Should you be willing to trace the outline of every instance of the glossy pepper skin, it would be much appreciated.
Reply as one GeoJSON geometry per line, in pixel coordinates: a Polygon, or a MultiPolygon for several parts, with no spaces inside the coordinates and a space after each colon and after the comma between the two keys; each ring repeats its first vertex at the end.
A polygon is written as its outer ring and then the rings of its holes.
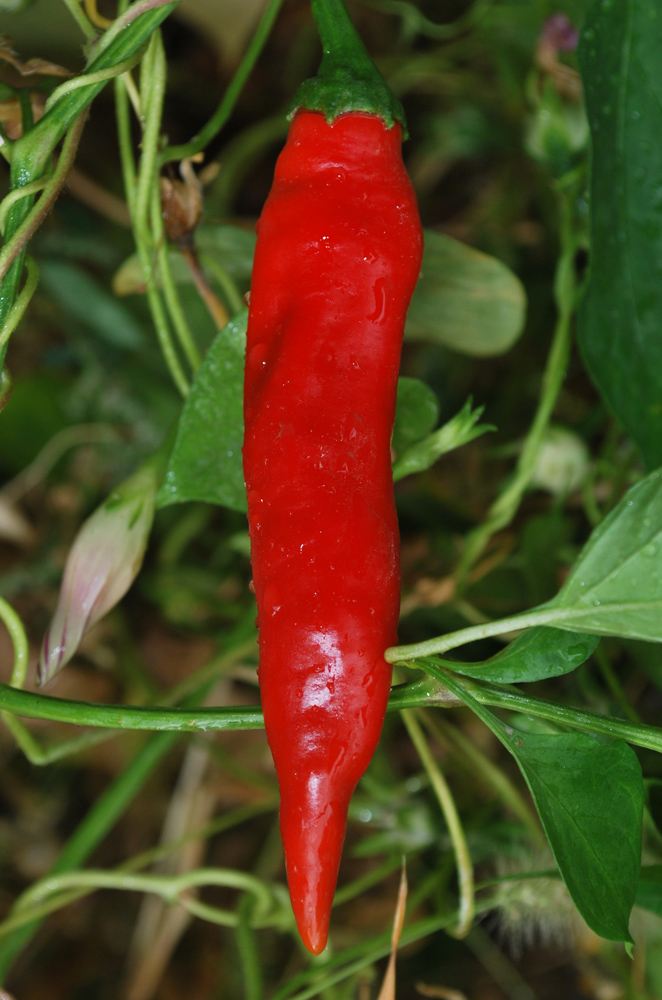
{"type": "Polygon", "coordinates": [[[280,822],[292,905],[301,936],[309,950],[319,954],[326,942],[350,798],[377,745],[385,713],[392,674],[383,651],[395,642],[400,598],[398,526],[394,504],[390,452],[401,344],[407,307],[421,267],[422,233],[413,189],[401,161],[401,126],[388,127],[375,115],[349,112],[329,124],[322,114],[303,111],[294,117],[259,224],[249,309],[245,387],[244,465],[260,645],[259,678],[267,735],[277,771],[281,795],[280,822]]]}

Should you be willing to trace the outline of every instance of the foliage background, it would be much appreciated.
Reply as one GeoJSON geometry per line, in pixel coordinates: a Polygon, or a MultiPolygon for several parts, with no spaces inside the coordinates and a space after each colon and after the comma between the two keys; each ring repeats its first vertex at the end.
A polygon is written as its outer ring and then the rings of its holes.
{"type": "MultiPolygon", "coordinates": [[[[640,454],[607,409],[573,347],[554,411],[554,422],[566,430],[535,475],[514,522],[504,527],[478,560],[463,593],[452,584],[463,537],[481,522],[511,470],[534,414],[557,314],[555,275],[565,233],[558,179],[578,170],[572,190],[573,266],[580,281],[587,262],[587,137],[550,134],[572,103],[558,94],[558,82],[539,61],[539,40],[546,18],[563,12],[579,27],[589,4],[522,0],[407,2],[368,0],[350,6],[356,25],[406,109],[411,137],[404,150],[426,227],[503,260],[524,284],[527,303],[525,330],[509,352],[483,358],[456,352],[434,338],[407,341],[401,373],[424,381],[438,398],[441,425],[472,397],[494,429],[398,484],[404,591],[400,642],[417,642],[488,619],[505,617],[553,598],[596,521],[645,473],[640,454]],[[579,473],[570,486],[558,469],[559,456],[579,473]]],[[[56,603],[64,558],[83,519],[157,447],[181,408],[154,337],[143,295],[116,296],[118,270],[135,251],[125,212],[110,87],[93,103],[72,180],[31,246],[42,280],[8,356],[15,387],[0,432],[0,592],[22,615],[35,655],[56,603]],[[20,474],[36,460],[36,475],[26,481],[20,474]]],[[[193,501],[158,510],[143,572],[128,597],[88,635],[51,693],[84,701],[142,704],[183,682],[218,650],[250,640],[254,613],[244,516],[237,511],[193,501]]],[[[632,963],[619,945],[602,942],[582,923],[559,881],[505,882],[500,900],[462,942],[438,932],[403,949],[398,965],[398,995],[476,998],[652,997],[662,993],[662,936],[658,917],[637,907],[630,927],[638,946],[632,963]]],[[[226,998],[251,996],[237,934],[135,894],[105,891],[63,908],[50,917],[18,961],[8,984],[18,998],[226,998]]],[[[273,771],[262,732],[238,732],[177,740],[92,857],[94,868],[108,868],[211,821],[216,828],[160,862],[162,872],[187,871],[203,864],[252,872],[283,882],[273,771]]],[[[402,855],[407,854],[413,917],[448,912],[457,893],[450,840],[424,768],[399,717],[390,714],[379,751],[355,798],[340,884],[364,889],[335,910],[333,944],[336,954],[390,931],[402,855]]],[[[285,130],[284,114],[299,81],[315,72],[320,53],[307,2],[287,0],[227,126],[206,152],[221,168],[205,189],[205,226],[229,224],[249,234],[261,209],[285,130]]],[[[135,756],[146,737],[128,732],[41,770],[28,765],[5,728],[0,731],[0,852],[5,872],[0,902],[7,912],[18,892],[45,875],[81,819],[135,756]]],[[[456,708],[440,715],[430,746],[456,798],[479,882],[525,870],[549,870],[552,858],[526,822],[528,794],[509,754],[469,710],[456,708]]],[[[214,112],[260,13],[252,4],[186,0],[162,28],[169,70],[163,129],[171,143],[186,142],[214,112]]],[[[608,638],[579,670],[533,685],[533,693],[554,702],[654,724],[660,712],[662,663],[657,645],[608,638]]],[[[63,4],[40,0],[15,14],[0,10],[1,25],[23,57],[38,56],[81,69],[81,37],[63,4]]],[[[256,932],[265,995],[296,996],[296,977],[308,964],[291,937],[272,929],[256,932]]],[[[253,654],[234,658],[210,695],[214,704],[258,704],[253,654]]],[[[644,860],[658,862],[659,756],[639,749],[649,796],[644,860]]],[[[383,964],[368,962],[324,993],[327,997],[375,996],[383,964]]],[[[203,351],[214,339],[215,326],[192,285],[181,285],[186,314],[203,351]]],[[[249,287],[238,235],[217,257],[234,274],[241,293],[249,287]]],[[[504,648],[497,639],[484,639],[459,656],[483,660],[504,648]]],[[[42,742],[70,734],[59,723],[34,722],[30,728],[42,742]]],[[[218,906],[237,906],[233,891],[207,888],[203,900],[218,906]]],[[[2,680],[10,678],[12,648],[2,635],[2,680]]],[[[533,735],[553,733],[553,726],[530,720],[533,735]]],[[[576,70],[575,54],[564,53],[559,62],[576,70]]]]}

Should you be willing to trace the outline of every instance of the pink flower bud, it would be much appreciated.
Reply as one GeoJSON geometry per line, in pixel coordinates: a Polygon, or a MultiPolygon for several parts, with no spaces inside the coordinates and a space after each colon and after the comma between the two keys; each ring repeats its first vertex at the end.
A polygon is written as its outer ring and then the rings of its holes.
{"type": "Polygon", "coordinates": [[[566,15],[558,13],[548,18],[543,27],[540,42],[558,52],[574,51],[578,45],[579,33],[566,15]]]}
{"type": "Polygon", "coordinates": [[[114,491],[111,495],[83,524],[68,555],[57,607],[43,641],[39,666],[39,682],[42,686],[52,679],[74,655],[84,634],[112,608],[116,605],[128,590],[140,570],[153,519],[155,499],[162,472],[158,462],[151,459],[114,491]]]}

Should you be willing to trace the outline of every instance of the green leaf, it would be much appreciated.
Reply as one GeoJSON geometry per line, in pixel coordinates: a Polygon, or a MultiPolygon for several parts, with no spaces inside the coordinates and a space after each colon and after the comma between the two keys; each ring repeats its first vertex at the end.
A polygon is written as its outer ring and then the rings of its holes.
{"type": "Polygon", "coordinates": [[[579,911],[591,929],[608,940],[631,942],[628,925],[639,876],[644,790],[642,774],[637,756],[627,744],[617,741],[606,744],[582,733],[543,735],[522,732],[506,726],[470,694],[448,671],[427,663],[426,669],[472,709],[514,756],[530,790],[562,877],[579,911]]]}
{"type": "Polygon", "coordinates": [[[517,761],[530,789],[559,869],[577,908],[591,929],[608,940],[631,942],[628,925],[630,912],[634,903],[639,874],[644,790],[641,769],[635,753],[627,744],[617,741],[605,745],[584,734],[532,735],[507,729],[504,742],[517,761]]]}
{"type": "Polygon", "coordinates": [[[558,627],[662,642],[662,473],[654,472],[630,489],[609,516],[595,529],[577,560],[561,591],[546,607],[570,612],[567,621],[559,620],[554,622],[558,627]]]}
{"type": "MultiPolygon", "coordinates": [[[[256,239],[254,232],[230,225],[207,225],[198,227],[195,234],[196,247],[208,279],[216,285],[214,263],[224,269],[238,284],[242,290],[248,289],[256,239]]],[[[144,292],[144,277],[142,267],[137,254],[133,254],[122,263],[113,279],[113,289],[116,295],[126,295],[144,292]]],[[[182,254],[174,248],[169,251],[169,259],[174,281],[181,284],[193,284],[193,277],[182,254]]]]}
{"type": "Polygon", "coordinates": [[[636,905],[653,913],[662,918],[662,865],[651,865],[641,868],[639,883],[637,889],[635,901],[636,905]]]}
{"type": "Polygon", "coordinates": [[[84,323],[98,334],[100,338],[116,347],[135,350],[147,343],[142,328],[124,304],[117,301],[103,286],[80,267],[70,262],[43,258],[39,263],[41,284],[55,301],[70,315],[84,323]]]}
{"type": "Polygon", "coordinates": [[[396,412],[392,443],[393,448],[398,456],[411,444],[424,438],[434,428],[439,416],[439,403],[433,391],[423,382],[416,378],[402,377],[398,380],[396,412]]]}
{"type": "Polygon", "coordinates": [[[472,401],[470,397],[461,410],[449,421],[436,431],[405,450],[394,463],[393,470],[394,481],[398,481],[408,475],[423,471],[433,465],[440,456],[465,444],[487,432],[496,429],[490,425],[477,423],[483,411],[482,406],[472,411],[472,401]]]}
{"type": "Polygon", "coordinates": [[[662,21],[659,5],[651,0],[597,0],[590,8],[580,47],[580,58],[593,144],[591,195],[591,252],[589,281],[578,320],[579,341],[590,373],[611,408],[641,450],[649,469],[662,465],[662,286],[659,261],[662,250],[662,97],[662,21]]]}
{"type": "Polygon", "coordinates": [[[599,637],[568,632],[548,627],[535,627],[528,630],[508,645],[506,649],[488,660],[479,663],[445,662],[448,667],[461,674],[497,683],[507,684],[536,681],[569,673],[585,662],[599,643],[599,637]]]}
{"type": "Polygon", "coordinates": [[[218,504],[240,511],[246,511],[246,503],[242,462],[243,426],[243,379],[247,310],[242,310],[215,338],[197,374],[179,421],[176,438],[163,484],[157,496],[157,506],[162,507],[178,502],[194,500],[218,504]]]}
{"type": "Polygon", "coordinates": [[[440,344],[459,352],[475,356],[488,356],[501,354],[509,350],[521,334],[525,318],[526,299],[521,283],[505,264],[496,259],[444,235],[426,230],[424,254],[421,275],[413,296],[407,318],[404,338],[440,344]]]}

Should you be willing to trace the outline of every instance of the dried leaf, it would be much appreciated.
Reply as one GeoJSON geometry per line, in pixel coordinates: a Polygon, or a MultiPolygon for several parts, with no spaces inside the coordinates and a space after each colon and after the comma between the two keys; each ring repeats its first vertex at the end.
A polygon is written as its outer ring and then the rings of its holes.
{"type": "MultiPolygon", "coordinates": [[[[20,103],[17,98],[11,98],[0,102],[0,121],[9,139],[19,139],[22,133],[22,113],[20,103]]],[[[45,95],[33,90],[30,96],[34,121],[38,121],[42,117],[45,104],[45,95]]]]}
{"type": "Polygon", "coordinates": [[[426,997],[434,998],[434,1000],[467,1000],[465,994],[460,991],[454,989],[441,986],[424,984],[425,983],[417,983],[416,988],[417,992],[426,997]]]}
{"type": "Polygon", "coordinates": [[[0,35],[0,60],[9,63],[22,77],[35,75],[54,76],[68,78],[74,75],[71,71],[52,62],[35,57],[23,62],[19,59],[18,55],[11,46],[8,36],[0,35]]]}
{"type": "Polygon", "coordinates": [[[168,239],[175,244],[189,241],[192,232],[201,218],[203,205],[202,185],[192,166],[191,158],[181,160],[180,170],[183,181],[175,180],[164,177],[160,178],[160,187],[162,214],[168,239]]]}
{"type": "Polygon", "coordinates": [[[405,862],[403,858],[399,889],[391,941],[392,951],[379,995],[377,1000],[395,1000],[396,974],[396,954],[404,923],[407,895],[407,882],[405,862]]]}
{"type": "Polygon", "coordinates": [[[24,516],[10,503],[4,498],[0,496],[0,538],[19,546],[29,546],[34,539],[34,530],[24,516]]]}

